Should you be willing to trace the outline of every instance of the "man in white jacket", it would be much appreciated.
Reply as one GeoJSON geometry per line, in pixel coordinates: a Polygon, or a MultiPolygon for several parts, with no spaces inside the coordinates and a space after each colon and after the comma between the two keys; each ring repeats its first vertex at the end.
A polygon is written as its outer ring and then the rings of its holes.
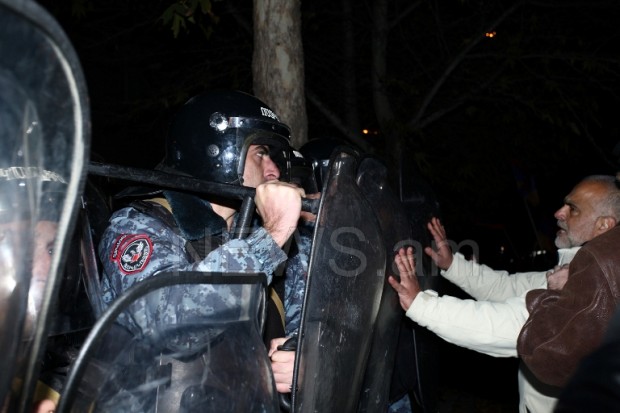
{"type": "MultiPolygon", "coordinates": [[[[400,275],[400,282],[391,276],[389,282],[399,295],[400,303],[409,318],[439,335],[448,342],[496,357],[517,357],[516,345],[518,334],[529,316],[525,302],[526,291],[538,288],[562,288],[568,275],[567,265],[582,244],[614,227],[617,222],[605,218],[616,215],[608,212],[615,207],[611,202],[612,194],[618,194],[614,176],[589,176],[581,181],[564,200],[564,205],[554,214],[559,228],[555,241],[559,257],[558,265],[548,272],[534,272],[509,274],[505,271],[496,271],[486,266],[465,259],[460,253],[452,254],[445,230],[437,218],[433,218],[428,226],[436,245],[436,250],[425,248],[426,252],[440,269],[443,276],[461,288],[476,300],[460,299],[448,296],[440,296],[433,290],[421,291],[415,272],[414,253],[412,248],[399,250],[396,260],[400,275]]],[[[520,369],[519,374],[520,412],[551,412],[557,400],[557,393],[539,383],[520,369]]]]}

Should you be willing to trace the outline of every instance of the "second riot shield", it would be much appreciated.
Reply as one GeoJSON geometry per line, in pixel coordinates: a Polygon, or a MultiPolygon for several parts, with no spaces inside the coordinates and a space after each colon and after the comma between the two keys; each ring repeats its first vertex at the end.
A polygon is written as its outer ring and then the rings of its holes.
{"type": "Polygon", "coordinates": [[[373,332],[371,350],[368,361],[363,385],[360,397],[359,412],[384,412],[388,409],[391,383],[389,379],[392,375],[398,340],[399,326],[403,316],[397,294],[387,281],[388,275],[395,275],[394,260],[394,254],[403,246],[411,245],[411,232],[408,219],[399,200],[392,191],[387,181],[387,170],[378,160],[368,157],[361,161],[358,171],[357,183],[375,212],[383,235],[383,243],[386,254],[385,269],[380,306],[373,332]]]}
{"type": "Polygon", "coordinates": [[[269,366],[269,359],[261,337],[261,322],[264,311],[266,278],[264,274],[238,273],[162,272],[137,284],[120,296],[102,315],[92,329],[69,373],[58,409],[59,413],[76,412],[153,413],[243,412],[274,413],[278,411],[275,386],[269,366]],[[183,297],[184,312],[177,317],[168,317],[175,309],[177,297],[183,297]],[[216,297],[227,297],[217,305],[216,297]]]}
{"type": "Polygon", "coordinates": [[[356,411],[371,343],[371,334],[378,312],[384,283],[386,256],[383,237],[375,213],[355,181],[360,159],[356,152],[342,149],[335,151],[330,162],[328,177],[324,185],[314,233],[308,273],[307,287],[299,335],[292,396],[292,412],[347,412],[356,411]]]}

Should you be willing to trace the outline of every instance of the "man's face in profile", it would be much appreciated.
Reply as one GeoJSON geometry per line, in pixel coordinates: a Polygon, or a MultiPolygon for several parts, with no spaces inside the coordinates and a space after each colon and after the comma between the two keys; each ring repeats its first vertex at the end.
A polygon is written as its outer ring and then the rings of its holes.
{"type": "Polygon", "coordinates": [[[52,221],[38,221],[35,227],[34,236],[34,244],[31,285],[29,295],[34,304],[36,311],[40,308],[42,298],[50,268],[51,262],[58,224],[52,221]]]}
{"type": "MultiPolygon", "coordinates": [[[[5,283],[11,280],[15,284],[27,275],[23,273],[26,265],[30,266],[30,282],[28,304],[28,312],[33,316],[39,311],[49,272],[58,223],[51,221],[40,221],[36,223],[32,234],[29,230],[29,223],[25,221],[0,224],[0,272],[6,279],[5,283]],[[33,248],[28,248],[28,243],[34,243],[33,248]],[[32,255],[27,254],[32,250],[32,255]]],[[[6,292],[0,296],[10,295],[13,288],[5,284],[6,292]]]]}
{"type": "Polygon", "coordinates": [[[243,180],[244,178],[244,186],[253,187],[254,188],[263,183],[272,180],[276,180],[280,178],[280,172],[277,166],[271,158],[270,153],[270,148],[266,145],[250,145],[247,154],[245,162],[243,180]]]}

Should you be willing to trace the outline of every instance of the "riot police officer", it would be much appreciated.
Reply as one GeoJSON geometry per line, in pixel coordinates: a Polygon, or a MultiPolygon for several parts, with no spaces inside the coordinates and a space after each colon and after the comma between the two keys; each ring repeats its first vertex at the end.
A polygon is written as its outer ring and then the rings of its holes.
{"type": "Polygon", "coordinates": [[[152,193],[143,194],[150,198],[141,205],[135,204],[116,212],[110,219],[110,225],[103,235],[99,250],[104,270],[104,300],[109,303],[118,295],[134,284],[164,269],[214,271],[238,271],[271,273],[286,258],[281,248],[292,233],[300,213],[302,191],[292,185],[279,181],[280,173],[277,162],[286,170],[286,159],[288,151],[289,130],[264,103],[252,96],[239,92],[207,92],[188,101],[174,118],[167,140],[166,156],[160,169],[181,175],[187,175],[207,181],[257,187],[255,203],[264,224],[243,240],[228,240],[237,208],[233,202],[220,199],[205,199],[172,191],[157,191],[161,197],[154,198],[152,193]],[[191,257],[189,244],[216,242],[215,237],[221,245],[207,253],[200,261],[191,257]],[[168,211],[172,216],[178,231],[157,217],[151,210],[168,211]]]}
{"type": "MultiPolygon", "coordinates": [[[[231,238],[239,206],[237,202],[218,197],[203,198],[190,194],[166,190],[134,190],[123,193],[136,199],[128,206],[114,213],[99,245],[99,254],[103,267],[103,301],[109,305],[131,287],[164,271],[173,272],[196,271],[207,272],[266,273],[269,283],[274,270],[288,258],[282,248],[295,229],[300,215],[302,190],[279,179],[289,171],[289,130],[266,104],[253,96],[237,91],[210,91],[191,98],[174,117],[167,137],[165,158],[158,168],[164,171],[218,183],[256,187],[254,202],[263,225],[255,228],[243,239],[231,238]]],[[[206,284],[194,285],[180,285],[160,290],[155,297],[136,300],[129,313],[121,316],[119,323],[135,337],[148,336],[152,331],[190,320],[197,320],[233,310],[243,302],[242,290],[206,284]]],[[[219,332],[209,331],[204,337],[176,338],[166,343],[167,349],[176,352],[211,344],[219,332]]]]}

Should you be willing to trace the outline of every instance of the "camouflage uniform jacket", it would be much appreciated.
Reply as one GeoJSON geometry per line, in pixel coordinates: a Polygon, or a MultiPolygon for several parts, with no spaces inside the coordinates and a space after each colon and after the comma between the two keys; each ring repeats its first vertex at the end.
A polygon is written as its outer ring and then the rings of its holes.
{"type": "MultiPolygon", "coordinates": [[[[287,259],[286,254],[263,228],[257,228],[244,239],[231,239],[223,220],[213,212],[208,202],[193,196],[164,191],[164,195],[172,209],[177,228],[151,214],[144,213],[134,207],[123,208],[112,215],[109,226],[103,234],[98,250],[103,266],[103,301],[107,305],[136,283],[165,271],[180,271],[266,273],[269,283],[275,268],[287,259]],[[202,260],[193,254],[189,241],[207,239],[200,247],[205,249],[202,260]],[[211,250],[214,238],[220,246],[211,250]]],[[[175,324],[180,320],[209,316],[238,307],[241,299],[237,286],[201,284],[197,285],[180,285],[155,291],[158,295],[138,300],[133,304],[129,313],[121,316],[119,322],[135,334],[141,334],[161,327],[175,324]]],[[[162,205],[154,205],[162,210],[162,205]]]]}
{"type": "Polygon", "coordinates": [[[296,334],[301,322],[301,316],[308,272],[308,268],[311,249],[314,224],[303,222],[299,226],[294,235],[293,243],[290,253],[290,257],[286,265],[284,300],[285,316],[285,331],[287,337],[296,334]]]}

